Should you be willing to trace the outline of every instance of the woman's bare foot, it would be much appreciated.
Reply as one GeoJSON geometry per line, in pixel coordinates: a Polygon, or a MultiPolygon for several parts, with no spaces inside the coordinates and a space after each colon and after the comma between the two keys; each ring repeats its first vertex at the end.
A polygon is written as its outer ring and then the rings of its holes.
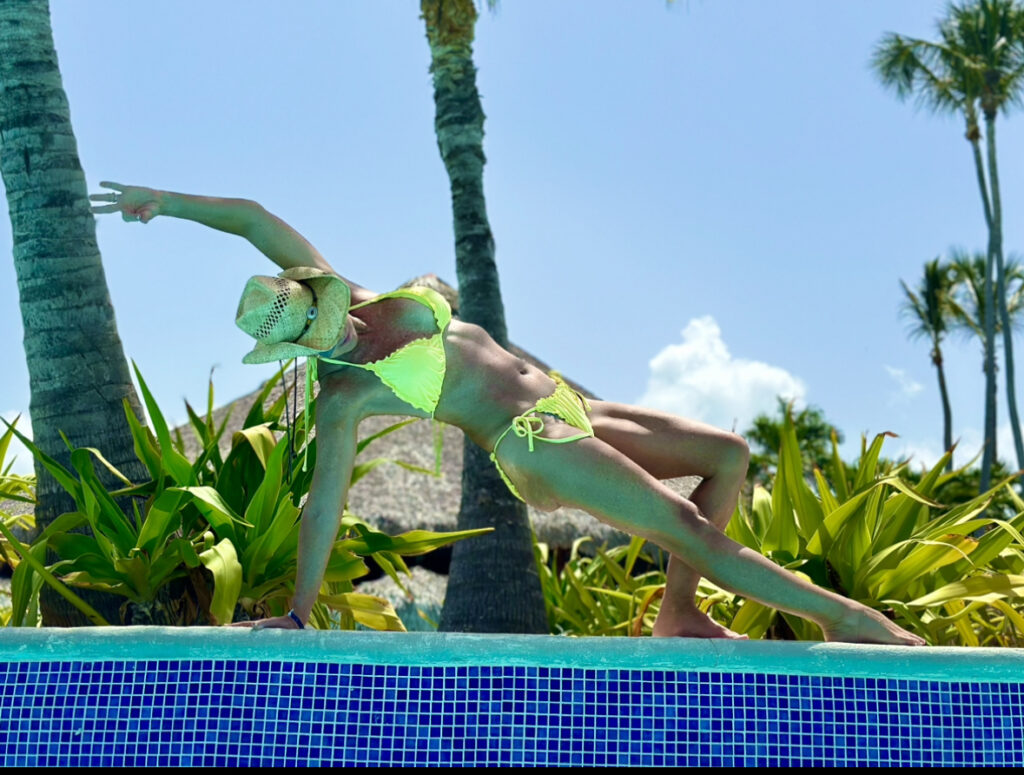
{"type": "Polygon", "coordinates": [[[669,619],[664,610],[659,614],[652,630],[652,637],[679,637],[733,639],[747,640],[749,636],[738,634],[719,624],[698,609],[694,608],[684,614],[676,613],[669,619]]]}
{"type": "Polygon", "coordinates": [[[821,625],[827,642],[840,642],[916,646],[926,645],[926,641],[898,626],[879,612],[859,604],[853,603],[842,617],[834,622],[821,625]]]}

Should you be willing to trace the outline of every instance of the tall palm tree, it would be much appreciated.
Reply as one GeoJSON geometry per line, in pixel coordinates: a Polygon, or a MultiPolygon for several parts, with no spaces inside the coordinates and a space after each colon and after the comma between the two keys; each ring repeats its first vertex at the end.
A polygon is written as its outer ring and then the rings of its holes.
{"type": "MultiPolygon", "coordinates": [[[[949,298],[950,313],[953,328],[980,340],[985,352],[985,321],[989,318],[984,276],[988,256],[980,252],[971,255],[959,248],[950,251],[950,262],[953,284],[949,298]]],[[[1007,320],[1011,331],[1019,329],[1024,318],[1024,269],[1018,256],[1011,256],[1005,267],[1004,276],[1006,291],[1007,320]]],[[[1001,317],[997,324],[997,333],[1003,333],[1003,323],[1001,317]]]]}
{"type": "MultiPolygon", "coordinates": [[[[937,258],[925,264],[924,273],[916,292],[911,290],[904,281],[900,281],[906,297],[902,309],[911,322],[910,334],[912,338],[927,337],[931,344],[931,360],[937,371],[943,414],[943,450],[952,449],[952,428],[951,409],[945,377],[941,344],[948,331],[950,319],[953,313],[950,296],[954,277],[951,266],[937,258]]],[[[952,457],[947,464],[947,471],[953,471],[952,457]]]]}
{"type": "MultiPolygon", "coordinates": [[[[481,326],[503,347],[508,343],[498,275],[494,258],[494,242],[487,216],[483,185],[483,113],[476,84],[472,50],[477,12],[473,0],[421,0],[421,11],[430,48],[436,112],[435,127],[440,154],[449,176],[453,209],[460,318],[481,326]]],[[[497,473],[486,452],[466,438],[458,529],[493,526],[496,530],[469,547],[454,546],[448,588],[439,629],[451,631],[543,633],[547,631],[544,603],[532,547],[531,532],[525,505],[513,497],[497,473]]]]}
{"type": "MultiPolygon", "coordinates": [[[[31,388],[30,413],[36,445],[68,467],[70,455],[59,434],[62,430],[76,446],[100,448],[109,461],[134,481],[144,481],[147,472],[136,457],[121,401],[127,398],[140,417],[141,413],[117,331],[96,239],[95,229],[53,41],[47,0],[0,0],[0,169],[6,190],[13,235],[13,251],[24,331],[24,344],[31,388]]],[[[37,462],[36,526],[43,528],[62,513],[75,510],[72,500],[37,462]]],[[[69,626],[89,623],[74,609],[44,586],[41,602],[44,625],[69,626]]],[[[110,622],[117,623],[120,598],[84,590],[80,594],[110,622]]]]}
{"type": "Polygon", "coordinates": [[[967,127],[966,138],[970,142],[989,236],[984,277],[985,313],[985,445],[982,458],[981,488],[986,490],[991,480],[991,468],[996,456],[996,395],[995,350],[996,314],[1001,318],[1006,365],[1008,406],[1019,467],[1024,468],[1024,445],[1017,411],[1012,338],[1005,298],[1005,269],[1002,254],[1002,222],[995,140],[995,119],[999,111],[1019,103],[1024,72],[1024,6],[1017,0],[973,0],[948,6],[947,17],[939,22],[940,41],[926,41],[888,33],[876,48],[873,63],[884,85],[893,88],[901,99],[916,94],[919,103],[941,113],[963,113],[967,127]],[[986,128],[987,175],[979,145],[981,137],[978,121],[979,107],[984,117],[986,128]]]}

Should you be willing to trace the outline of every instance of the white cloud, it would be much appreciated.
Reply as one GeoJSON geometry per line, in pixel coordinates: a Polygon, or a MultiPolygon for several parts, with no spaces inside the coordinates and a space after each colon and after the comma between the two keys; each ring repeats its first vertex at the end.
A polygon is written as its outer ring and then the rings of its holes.
{"type": "MultiPolygon", "coordinates": [[[[22,475],[32,474],[34,470],[32,455],[16,437],[12,438],[5,457],[0,463],[0,472],[14,459],[14,463],[11,469],[11,473],[22,475]]],[[[21,417],[16,426],[16,430],[30,439],[32,438],[32,430],[28,412],[7,411],[0,414],[9,423],[13,423],[15,418],[21,413],[21,417]]],[[[6,426],[0,423],[0,437],[8,430],[6,426]]]]}
{"type": "Polygon", "coordinates": [[[889,404],[907,402],[919,394],[924,388],[924,386],[909,376],[905,370],[886,365],[884,368],[892,379],[897,383],[898,389],[896,392],[890,394],[889,404]]]}
{"type": "Polygon", "coordinates": [[[766,363],[732,357],[722,338],[720,328],[710,315],[690,320],[682,333],[682,343],[666,346],[650,362],[650,373],[646,391],[636,402],[641,405],[663,410],[708,423],[721,428],[743,432],[759,413],[776,413],[778,396],[795,401],[798,408],[803,406],[806,389],[803,382],[783,369],[766,363]]]}

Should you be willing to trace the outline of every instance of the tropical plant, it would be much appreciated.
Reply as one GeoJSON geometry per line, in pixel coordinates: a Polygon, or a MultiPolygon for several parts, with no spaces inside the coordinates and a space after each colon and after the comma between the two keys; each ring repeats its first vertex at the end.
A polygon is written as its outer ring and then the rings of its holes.
{"type": "MultiPolygon", "coordinates": [[[[507,347],[508,339],[497,269],[494,258],[494,240],[487,216],[483,184],[483,113],[477,88],[472,52],[477,12],[473,0],[421,0],[420,6],[430,50],[436,112],[435,127],[439,151],[449,177],[452,202],[460,319],[482,326],[500,346],[507,347]]],[[[531,547],[530,528],[525,504],[513,497],[490,462],[488,454],[467,437],[464,445],[459,530],[495,526],[494,533],[476,541],[471,549],[462,543],[453,548],[448,590],[440,623],[440,630],[544,633],[544,606],[531,547]]]]}
{"type": "MultiPolygon", "coordinates": [[[[138,413],[139,407],[117,331],[71,122],[53,41],[47,0],[3,0],[0,4],[0,165],[12,224],[14,265],[17,274],[24,331],[24,346],[31,387],[31,416],[35,442],[43,451],[66,466],[71,461],[60,435],[63,431],[77,446],[103,449],[114,465],[132,478],[141,478],[144,470],[133,454],[132,440],[120,405],[127,398],[138,413]]],[[[72,510],[71,498],[44,468],[38,468],[36,520],[44,529],[60,514],[72,510]]],[[[44,593],[42,601],[43,620],[50,626],[80,625],[85,621],[63,599],[44,593]]],[[[89,599],[108,616],[116,612],[117,599],[89,594],[89,599]]]]}
{"type": "MultiPolygon", "coordinates": [[[[924,274],[915,291],[910,289],[904,281],[899,281],[906,297],[901,310],[910,322],[910,338],[927,338],[931,344],[930,358],[936,368],[943,414],[943,450],[949,450],[953,447],[951,409],[945,375],[942,342],[948,331],[953,313],[951,295],[953,284],[953,275],[951,266],[937,258],[925,263],[924,274]]],[[[947,471],[952,471],[952,455],[947,463],[947,471]]]]}
{"type": "MultiPolygon", "coordinates": [[[[815,492],[805,479],[794,424],[787,420],[783,432],[779,467],[771,490],[756,486],[749,510],[740,505],[725,531],[731,538],[822,587],[888,613],[902,625],[933,644],[1012,645],[1024,638],[1023,620],[1012,607],[1024,594],[1024,503],[1008,486],[1011,478],[963,503],[946,508],[933,499],[937,488],[960,472],[943,473],[951,450],[913,485],[904,474],[906,463],[886,469],[878,464],[885,434],[878,434],[869,446],[864,439],[860,460],[851,472],[840,460],[836,443],[825,471],[814,469],[815,492]],[[999,491],[1008,491],[1019,512],[1010,521],[995,517],[986,509],[999,491]],[[972,538],[972,532],[990,528],[980,539],[972,538]]],[[[779,611],[747,599],[724,624],[753,638],[761,637],[775,625],[775,633],[806,640],[821,639],[818,627],[798,617],[779,611]]]]}
{"type": "MultiPolygon", "coordinates": [[[[221,461],[218,447],[227,419],[214,428],[212,381],[205,421],[188,406],[190,419],[203,447],[196,461],[186,459],[180,434],[174,439],[141,374],[136,371],[155,434],[142,425],[125,404],[137,450],[152,478],[135,486],[93,449],[71,449],[73,474],[18,434],[26,445],[71,494],[77,508],[51,524],[29,548],[11,539],[20,561],[13,578],[15,624],[24,624],[32,589],[42,581],[56,588],[98,625],[107,621],[66,587],[101,589],[126,598],[120,619],[132,623],[227,623],[237,616],[283,615],[292,592],[298,540],[299,503],[310,485],[305,455],[293,459],[287,452],[296,439],[315,464],[315,440],[307,438],[300,417],[292,434],[274,437],[287,392],[264,414],[264,404],[276,380],[270,381],[255,402],[227,457],[221,461]],[[112,492],[106,490],[95,474],[96,460],[127,486],[112,492]],[[187,582],[193,595],[166,593],[175,581],[187,582]],[[55,549],[61,560],[47,568],[42,563],[47,546],[55,549]],[[87,522],[95,537],[69,534],[67,529],[87,522]],[[132,498],[133,519],[117,505],[120,498],[132,498]]],[[[481,531],[437,534],[417,530],[397,536],[385,535],[346,511],[325,576],[326,585],[311,616],[320,627],[361,624],[381,629],[402,629],[400,620],[387,602],[355,593],[350,581],[369,572],[363,558],[371,558],[398,582],[397,570],[409,571],[401,557],[423,553],[481,531]]],[[[380,458],[356,465],[354,480],[387,459],[380,458]]],[[[400,422],[360,442],[360,451],[376,439],[405,426],[400,422]]]]}
{"type": "MultiPolygon", "coordinates": [[[[0,507],[8,502],[35,503],[35,478],[32,474],[24,476],[12,473],[11,469],[14,461],[6,462],[6,457],[13,435],[13,430],[9,429],[0,434],[0,507]]],[[[35,523],[33,514],[12,514],[0,508],[0,568],[6,567],[12,570],[17,564],[17,554],[6,537],[7,533],[14,534],[16,530],[27,531],[34,528],[35,523]]],[[[10,591],[0,588],[0,625],[6,625],[11,617],[10,591]]],[[[38,605],[34,605],[31,613],[34,623],[38,616],[38,605]]],[[[14,419],[13,427],[17,425],[19,418],[14,419]]]]}
{"type": "Polygon", "coordinates": [[[998,312],[1002,323],[1008,405],[1019,469],[1024,469],[1024,449],[1016,403],[1012,333],[1006,303],[1001,204],[995,137],[995,121],[998,113],[1020,103],[1024,76],[1024,6],[1017,0],[974,0],[961,4],[949,4],[946,18],[938,23],[940,41],[928,41],[887,33],[876,48],[873,63],[883,84],[894,89],[901,100],[915,93],[919,103],[939,113],[962,113],[967,124],[966,138],[970,143],[989,236],[984,275],[985,426],[981,484],[982,491],[989,489],[992,466],[996,458],[996,416],[995,317],[998,312]],[[980,151],[979,107],[985,122],[987,170],[980,151]]]}
{"type": "Polygon", "coordinates": [[[606,545],[595,549],[592,557],[580,549],[593,539],[584,536],[574,542],[567,560],[560,565],[556,554],[545,544],[535,541],[535,552],[547,614],[549,633],[582,636],[649,635],[660,608],[660,601],[665,589],[666,573],[641,537],[633,537],[629,544],[608,549],[606,545]]]}
{"type": "Polygon", "coordinates": [[[809,476],[814,467],[823,467],[829,459],[828,444],[834,433],[839,444],[843,441],[842,433],[825,419],[823,411],[817,407],[809,406],[795,413],[790,402],[781,397],[777,397],[777,414],[773,416],[763,413],[754,418],[752,425],[743,434],[751,449],[748,477],[750,481],[765,483],[773,476],[778,465],[778,454],[786,416],[792,417],[806,474],[809,476]]]}

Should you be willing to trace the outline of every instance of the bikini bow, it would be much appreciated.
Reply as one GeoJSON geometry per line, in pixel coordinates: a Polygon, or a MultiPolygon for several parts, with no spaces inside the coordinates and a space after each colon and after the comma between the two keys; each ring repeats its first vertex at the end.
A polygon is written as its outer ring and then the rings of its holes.
{"type": "Polygon", "coordinates": [[[545,428],[543,419],[535,415],[527,415],[523,414],[514,418],[512,422],[512,429],[516,436],[522,438],[527,438],[529,451],[534,452],[534,438],[538,436],[545,428]]]}

